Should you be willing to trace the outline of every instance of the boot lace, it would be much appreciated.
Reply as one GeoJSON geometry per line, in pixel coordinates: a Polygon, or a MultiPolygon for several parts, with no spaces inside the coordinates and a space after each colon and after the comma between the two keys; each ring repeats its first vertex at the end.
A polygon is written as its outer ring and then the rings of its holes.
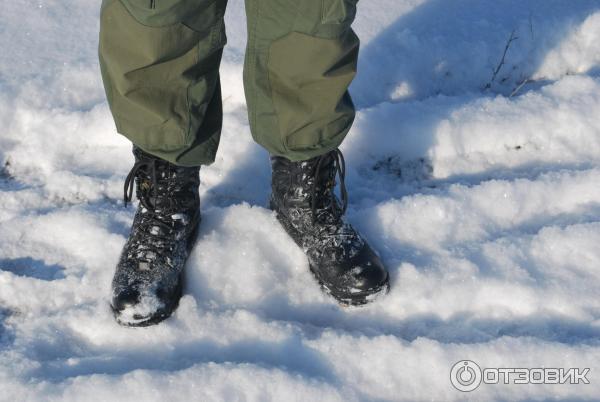
{"type": "Polygon", "coordinates": [[[342,153],[338,148],[329,153],[319,156],[315,165],[313,173],[314,180],[311,187],[311,208],[313,224],[316,222],[318,205],[330,201],[335,223],[339,222],[347,210],[348,202],[348,194],[345,182],[345,178],[346,170],[344,157],[342,153]],[[321,173],[322,169],[325,168],[329,158],[333,158],[334,167],[331,175],[324,179],[321,173]],[[341,208],[336,208],[335,183],[335,178],[336,174],[339,178],[340,190],[340,198],[342,203],[341,208]],[[319,188],[325,188],[325,192],[318,193],[319,188]],[[322,180],[327,180],[323,184],[322,180]]]}
{"type": "Polygon", "coordinates": [[[176,216],[184,216],[183,226],[187,224],[185,216],[179,213],[185,208],[176,204],[177,197],[170,194],[185,186],[185,174],[171,174],[170,168],[165,162],[152,158],[140,158],[134,165],[124,181],[124,202],[125,206],[132,201],[135,182],[137,177],[137,196],[143,209],[138,221],[138,229],[132,234],[132,241],[136,246],[137,259],[149,262],[157,257],[164,254],[165,250],[172,251],[179,236],[175,233],[178,229],[177,220],[172,219],[176,216]]]}

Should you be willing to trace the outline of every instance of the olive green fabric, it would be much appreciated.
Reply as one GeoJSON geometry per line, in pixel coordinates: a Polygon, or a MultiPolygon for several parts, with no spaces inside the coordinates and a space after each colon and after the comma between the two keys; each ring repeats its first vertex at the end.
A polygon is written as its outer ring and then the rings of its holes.
{"type": "MultiPolygon", "coordinates": [[[[108,100],[118,131],[145,151],[179,165],[193,166],[213,163],[218,146],[222,125],[221,97],[218,71],[224,45],[226,41],[223,18],[227,0],[104,0],[102,4],[99,53],[101,69],[108,100]]],[[[252,134],[254,139],[271,153],[293,160],[304,160],[324,153],[339,146],[353,123],[354,108],[347,90],[356,72],[359,41],[350,26],[355,17],[357,0],[245,0],[248,23],[248,42],[244,70],[244,85],[252,134]]]]}

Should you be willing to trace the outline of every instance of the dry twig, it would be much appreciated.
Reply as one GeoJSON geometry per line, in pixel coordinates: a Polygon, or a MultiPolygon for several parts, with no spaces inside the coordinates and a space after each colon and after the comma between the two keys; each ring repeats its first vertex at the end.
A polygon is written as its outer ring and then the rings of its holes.
{"type": "Polygon", "coordinates": [[[493,83],[496,79],[498,74],[501,70],[505,63],[507,53],[512,43],[518,39],[518,36],[516,36],[516,30],[513,30],[511,33],[509,38],[505,46],[503,54],[501,59],[499,63],[493,73],[491,80],[486,84],[485,89],[490,89],[493,83]]]}

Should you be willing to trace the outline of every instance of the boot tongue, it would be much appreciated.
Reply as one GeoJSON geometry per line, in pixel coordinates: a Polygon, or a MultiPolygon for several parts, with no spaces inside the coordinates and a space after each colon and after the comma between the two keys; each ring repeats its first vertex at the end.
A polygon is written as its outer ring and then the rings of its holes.
{"type": "MultiPolygon", "coordinates": [[[[287,204],[302,208],[312,208],[313,202],[313,197],[316,208],[320,210],[330,208],[332,203],[331,190],[333,183],[332,176],[333,168],[331,159],[327,158],[320,163],[318,158],[314,158],[310,160],[299,162],[287,162],[288,171],[281,175],[276,185],[287,188],[287,204]]],[[[282,165],[282,172],[285,165],[282,165]]]]}
{"type": "Polygon", "coordinates": [[[166,214],[172,209],[173,201],[176,201],[176,194],[170,194],[169,189],[169,175],[164,166],[159,165],[155,166],[156,172],[145,171],[139,178],[139,189],[140,191],[139,198],[145,200],[145,205],[154,212],[166,214]]]}
{"type": "Polygon", "coordinates": [[[143,205],[148,209],[154,212],[161,208],[160,203],[160,197],[157,196],[157,192],[151,180],[144,177],[139,178],[138,193],[138,198],[143,201],[143,205]]]}
{"type": "Polygon", "coordinates": [[[199,180],[196,171],[196,175],[180,171],[173,171],[169,174],[163,171],[157,171],[156,183],[145,178],[141,181],[141,195],[152,210],[160,215],[170,219],[185,222],[189,215],[193,215],[193,211],[196,207],[196,198],[193,194],[193,187],[198,185],[199,180]]]}
{"type": "Polygon", "coordinates": [[[335,186],[334,177],[334,170],[333,159],[328,156],[330,155],[325,155],[323,160],[319,165],[316,161],[311,167],[312,171],[310,172],[311,176],[307,187],[307,191],[311,196],[316,198],[314,201],[316,209],[329,209],[336,203],[333,199],[333,187],[335,186]],[[313,192],[313,185],[314,187],[314,195],[313,192]]]}

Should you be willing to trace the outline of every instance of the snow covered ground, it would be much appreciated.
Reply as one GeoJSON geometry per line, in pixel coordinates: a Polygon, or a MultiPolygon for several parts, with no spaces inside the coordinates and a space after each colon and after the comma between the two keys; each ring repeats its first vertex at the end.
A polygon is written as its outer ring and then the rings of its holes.
{"type": "Polygon", "coordinates": [[[241,81],[245,34],[242,0],[230,0],[227,18],[229,42],[222,68],[226,123],[217,163],[202,169],[203,222],[199,241],[189,261],[186,290],[176,315],[155,328],[127,329],[115,324],[108,307],[109,284],[134,211],[121,204],[123,178],[133,164],[128,142],[116,133],[103,95],[96,57],[99,2],[91,0],[13,0],[0,6],[0,369],[0,401],[163,401],[218,400],[234,401],[600,400],[600,0],[361,0],[356,28],[362,39],[361,69],[352,89],[359,112],[356,125],[342,148],[347,158],[351,203],[347,218],[374,244],[392,273],[392,291],[369,307],[345,310],[319,292],[301,251],[287,238],[266,206],[270,174],[266,152],[250,141],[241,81]],[[453,389],[449,377],[452,365],[467,358],[487,368],[590,368],[588,385],[482,385],[470,394],[453,389]],[[512,33],[504,63],[492,80],[512,33]]]}

